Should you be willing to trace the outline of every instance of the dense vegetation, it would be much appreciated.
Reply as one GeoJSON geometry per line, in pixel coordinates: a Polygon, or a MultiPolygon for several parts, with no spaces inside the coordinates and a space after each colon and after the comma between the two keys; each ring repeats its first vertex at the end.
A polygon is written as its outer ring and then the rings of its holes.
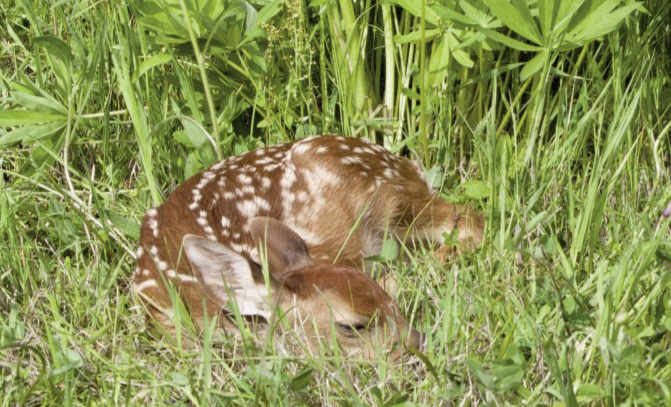
{"type": "Polygon", "coordinates": [[[671,3],[666,0],[385,0],[219,0],[88,1],[0,0],[0,373],[0,405],[215,404],[266,405],[671,405],[671,218],[663,213],[671,198],[671,3]],[[407,317],[431,339],[426,353],[396,366],[381,355],[374,361],[343,359],[335,348],[316,355],[285,353],[283,337],[272,343],[249,333],[240,337],[202,335],[188,345],[155,336],[128,290],[141,216],[186,178],[224,157],[266,145],[326,132],[366,137],[422,162],[434,183],[449,200],[469,201],[486,214],[488,222],[484,247],[443,267],[428,253],[414,253],[403,263],[389,247],[379,260],[389,263],[401,284],[398,301],[407,317]]]}

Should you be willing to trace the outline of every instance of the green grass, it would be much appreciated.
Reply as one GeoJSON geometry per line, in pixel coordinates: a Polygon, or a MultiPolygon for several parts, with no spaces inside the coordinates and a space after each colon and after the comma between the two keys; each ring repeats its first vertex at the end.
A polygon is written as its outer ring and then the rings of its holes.
{"type": "MultiPolygon", "coordinates": [[[[0,0],[0,405],[343,405],[364,406],[421,405],[671,405],[671,218],[661,215],[671,199],[671,5],[664,0],[649,0],[621,15],[601,13],[601,21],[615,22],[603,36],[577,39],[573,47],[530,50],[535,35],[506,29],[512,22],[484,6],[493,2],[438,0],[413,9],[413,2],[280,2],[252,1],[246,4],[258,11],[256,24],[246,23],[243,3],[217,2],[199,15],[191,0],[165,3],[124,2],[0,0]],[[389,363],[382,354],[374,361],[345,359],[328,346],[313,353],[288,351],[297,345],[291,335],[267,341],[263,335],[227,336],[208,332],[189,345],[156,337],[129,291],[140,220],[146,209],[161,202],[176,185],[217,160],[249,149],[322,132],[338,132],[377,140],[397,153],[419,157],[447,199],[473,202],[489,219],[482,248],[442,267],[426,252],[413,253],[407,263],[389,260],[401,288],[396,298],[407,318],[430,338],[426,355],[401,364],[389,363]],[[505,39],[469,23],[434,14],[435,2],[463,15],[471,2],[505,39]],[[167,25],[166,13],[184,24],[167,25]],[[443,54],[450,32],[451,53],[443,54]],[[212,18],[224,9],[230,11],[224,18],[212,18]]],[[[535,9],[552,1],[532,1],[533,19],[546,18],[535,9]]],[[[543,34],[545,44],[561,43],[563,39],[543,34]]]]}

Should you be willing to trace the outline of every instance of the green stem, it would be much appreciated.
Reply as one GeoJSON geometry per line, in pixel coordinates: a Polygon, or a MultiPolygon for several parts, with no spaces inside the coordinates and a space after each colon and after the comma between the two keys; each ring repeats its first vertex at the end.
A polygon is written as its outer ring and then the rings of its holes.
{"type": "Polygon", "coordinates": [[[385,79],[384,102],[387,118],[392,116],[394,109],[395,74],[394,42],[393,44],[393,26],[392,22],[391,9],[389,5],[382,5],[382,15],[384,31],[385,68],[385,79]]]}
{"type": "Polygon", "coordinates": [[[212,123],[212,134],[215,141],[215,152],[218,159],[221,159],[219,130],[218,129],[216,112],[213,99],[210,90],[209,82],[205,68],[205,60],[199,48],[196,37],[191,24],[191,20],[184,0],[180,0],[180,4],[182,9],[183,15],[185,16],[187,28],[199,69],[201,78],[203,82],[204,90],[212,123]]]}
{"type": "Polygon", "coordinates": [[[421,35],[420,48],[420,84],[419,88],[420,92],[420,138],[422,143],[424,162],[424,164],[428,166],[430,157],[428,147],[428,140],[426,132],[426,109],[425,74],[425,45],[426,41],[425,34],[425,17],[426,11],[425,0],[421,0],[420,37],[421,35]]]}

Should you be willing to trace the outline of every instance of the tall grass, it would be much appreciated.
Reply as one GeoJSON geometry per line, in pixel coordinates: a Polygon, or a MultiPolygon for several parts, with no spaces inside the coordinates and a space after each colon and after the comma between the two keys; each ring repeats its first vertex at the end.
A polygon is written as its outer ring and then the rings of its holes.
{"type": "Polygon", "coordinates": [[[0,1],[0,393],[0,405],[214,404],[263,405],[671,405],[671,219],[661,214],[671,199],[671,4],[664,0],[567,2],[511,0],[509,5],[494,1],[235,1],[209,2],[190,0],[94,2],[0,1]],[[336,132],[374,139],[395,152],[419,159],[448,200],[470,201],[488,216],[484,247],[443,267],[428,253],[409,253],[407,263],[387,258],[399,282],[398,301],[409,320],[429,337],[427,353],[395,365],[381,355],[373,361],[341,358],[337,350],[326,347],[315,354],[290,352],[292,337],[268,341],[251,333],[236,337],[207,332],[188,346],[155,335],[128,291],[141,216],[181,182],[222,157],[319,132],[336,132]],[[559,30],[564,6],[587,4],[559,30]]]}

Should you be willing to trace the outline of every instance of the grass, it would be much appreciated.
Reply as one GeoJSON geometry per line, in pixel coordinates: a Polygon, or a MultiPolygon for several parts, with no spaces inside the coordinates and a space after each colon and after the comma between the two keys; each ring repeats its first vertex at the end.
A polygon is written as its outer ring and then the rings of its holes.
{"type": "MultiPolygon", "coordinates": [[[[662,214],[671,199],[671,41],[671,6],[662,0],[651,0],[605,34],[571,48],[536,53],[489,41],[475,26],[443,21],[440,30],[451,30],[453,48],[446,58],[439,52],[448,36],[432,36],[434,8],[427,2],[413,14],[412,4],[401,0],[379,5],[374,2],[252,2],[259,23],[247,26],[244,9],[222,1],[200,16],[192,1],[171,1],[177,29],[164,22],[161,7],[142,2],[60,2],[3,0],[0,9],[0,405],[374,405],[378,406],[493,405],[671,405],[671,218],[662,214]],[[397,299],[406,317],[430,338],[426,354],[410,363],[392,365],[382,355],[372,361],[346,359],[328,345],[314,353],[292,353],[292,335],[271,341],[251,333],[235,337],[206,332],[190,346],[156,336],[128,290],[141,216],[186,178],[225,156],[319,132],[337,132],[376,139],[398,154],[416,154],[447,199],[473,202],[489,219],[483,248],[442,267],[426,252],[413,253],[408,263],[388,260],[402,287],[397,299]],[[224,19],[212,20],[219,6],[232,10],[224,19]]],[[[533,40],[506,29],[505,19],[492,29],[529,45],[533,40]]],[[[484,2],[471,2],[492,21],[497,21],[484,2]]],[[[466,9],[446,0],[438,3],[467,15],[466,9]]]]}

